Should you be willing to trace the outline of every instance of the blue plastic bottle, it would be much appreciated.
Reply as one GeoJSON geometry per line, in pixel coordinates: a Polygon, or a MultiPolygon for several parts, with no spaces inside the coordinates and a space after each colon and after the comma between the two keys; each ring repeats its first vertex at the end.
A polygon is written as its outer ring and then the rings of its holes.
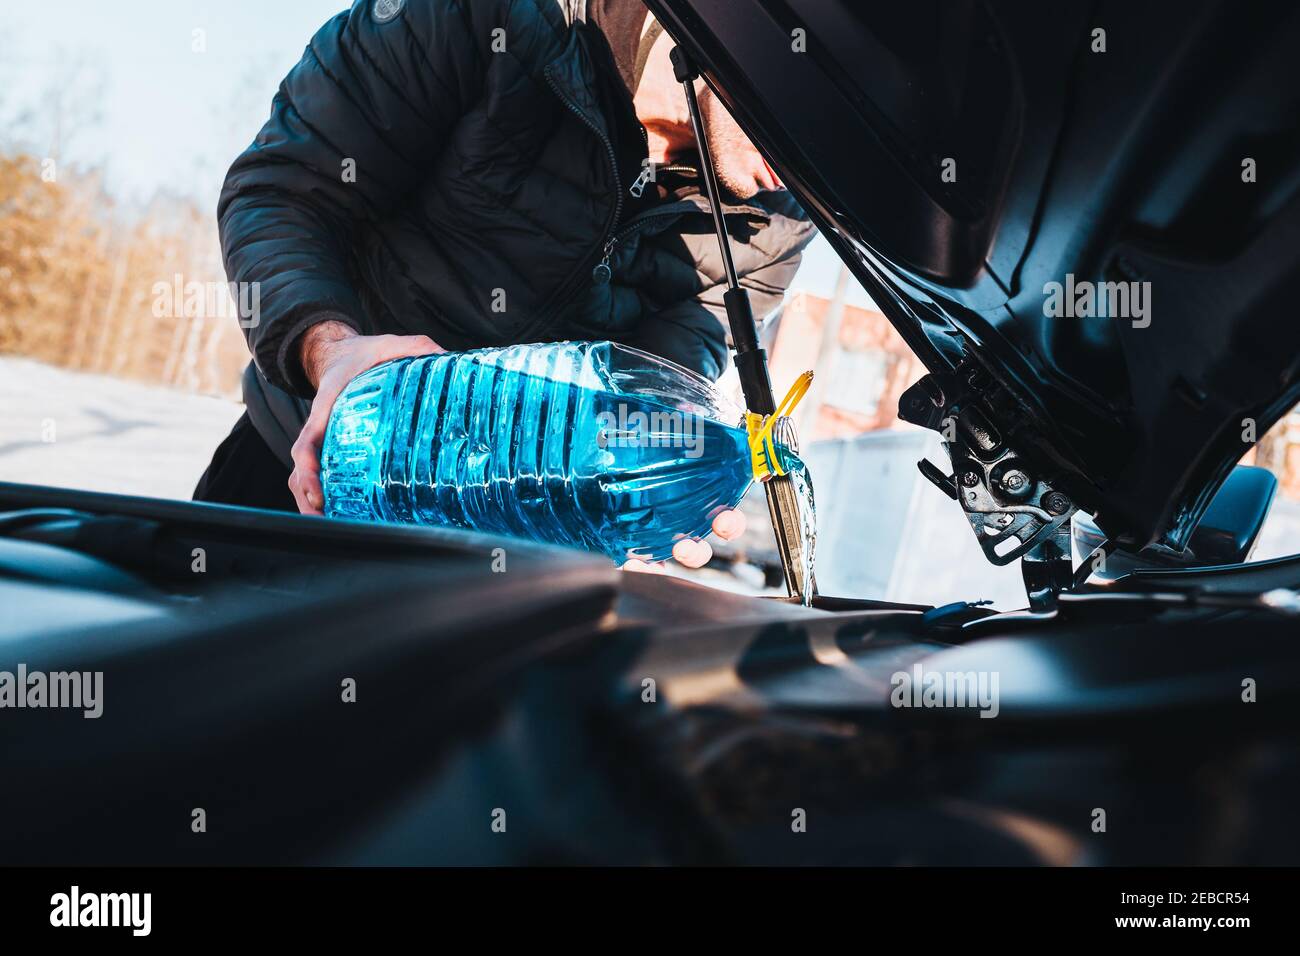
{"type": "Polygon", "coordinates": [[[563,342],[427,356],[384,364],[354,379],[336,403],[322,448],[322,480],[328,517],[451,526],[576,546],[603,553],[615,560],[666,560],[679,536],[705,537],[717,512],[736,507],[753,479],[742,414],[706,378],[646,353],[610,342],[563,342]]]}

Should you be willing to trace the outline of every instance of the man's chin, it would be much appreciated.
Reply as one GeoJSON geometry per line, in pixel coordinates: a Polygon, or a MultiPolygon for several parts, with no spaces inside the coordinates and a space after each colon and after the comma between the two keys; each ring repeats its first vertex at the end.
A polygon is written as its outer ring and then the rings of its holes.
{"type": "Polygon", "coordinates": [[[746,202],[754,198],[764,188],[753,176],[737,175],[726,169],[718,169],[718,175],[719,183],[726,197],[741,202],[746,202]]]}

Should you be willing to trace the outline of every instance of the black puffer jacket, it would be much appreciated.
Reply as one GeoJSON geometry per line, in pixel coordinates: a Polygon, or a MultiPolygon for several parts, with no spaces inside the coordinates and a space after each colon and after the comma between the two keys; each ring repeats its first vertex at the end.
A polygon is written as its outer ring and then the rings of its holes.
{"type": "MultiPolygon", "coordinates": [[[[260,284],[260,320],[246,331],[256,367],[244,379],[250,418],[286,462],[311,390],[296,361],[296,341],[313,323],[336,318],[365,333],[427,334],[449,350],[528,341],[607,338],[634,344],[715,378],[726,366],[721,304],[723,269],[707,206],[689,178],[660,180],[674,189],[661,203],[630,218],[609,142],[610,123],[601,108],[589,30],[581,0],[361,0],[319,30],[277,94],[269,121],[229,171],[217,211],[229,279],[260,284]],[[613,281],[599,282],[592,273],[608,249],[613,281]]],[[[798,266],[798,255],[813,230],[788,193],[763,193],[745,207],[728,210],[738,269],[755,294],[757,315],[774,308],[798,266]]]]}

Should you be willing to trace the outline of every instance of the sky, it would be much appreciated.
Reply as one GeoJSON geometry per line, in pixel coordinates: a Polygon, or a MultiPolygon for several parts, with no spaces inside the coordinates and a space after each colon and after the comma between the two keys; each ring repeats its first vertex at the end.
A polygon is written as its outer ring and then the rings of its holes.
{"type": "Polygon", "coordinates": [[[65,160],[105,161],[109,189],[124,199],[146,199],[158,189],[214,200],[224,171],[265,120],[278,81],[297,62],[313,30],[346,5],[340,0],[5,0],[0,1],[6,36],[0,38],[0,82],[6,104],[38,104],[42,121],[34,124],[36,148],[52,149],[55,120],[48,93],[64,88],[70,114],[98,109],[98,123],[77,122],[66,140],[65,160]]]}
{"type": "MultiPolygon", "coordinates": [[[[224,172],[266,119],[277,84],[299,59],[312,32],[347,5],[345,0],[0,0],[0,118],[5,136],[19,135],[42,155],[52,155],[57,140],[61,161],[104,166],[107,189],[123,201],[143,202],[160,190],[190,197],[213,210],[224,172]],[[28,122],[16,120],[26,110],[28,122]]],[[[820,238],[810,249],[794,286],[827,296],[832,293],[840,261],[820,238]]],[[[852,283],[851,301],[869,306],[867,296],[852,283]]]]}

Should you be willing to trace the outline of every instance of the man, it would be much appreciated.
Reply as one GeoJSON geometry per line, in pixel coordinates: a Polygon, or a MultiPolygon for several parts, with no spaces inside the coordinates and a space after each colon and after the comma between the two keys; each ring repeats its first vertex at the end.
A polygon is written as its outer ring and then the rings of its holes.
{"type": "MultiPolygon", "coordinates": [[[[725,369],[724,274],[684,96],[668,58],[672,43],[638,0],[360,0],[319,30],[274,99],[271,118],[227,175],[217,213],[230,281],[260,284],[260,317],[246,333],[254,359],[244,377],[245,414],[219,449],[195,492],[196,499],[320,514],[322,503],[318,453],[332,405],[351,378],[378,364],[404,356],[530,341],[610,339],[638,347],[715,378],[725,369]]],[[[728,203],[725,209],[738,269],[761,317],[778,305],[814,229],[722,106],[701,84],[701,110],[728,203]]],[[[673,554],[680,562],[697,567],[711,556],[707,543],[682,540],[673,554]]],[[[728,512],[715,520],[714,531],[726,539],[744,530],[740,515],[728,512]]]]}

